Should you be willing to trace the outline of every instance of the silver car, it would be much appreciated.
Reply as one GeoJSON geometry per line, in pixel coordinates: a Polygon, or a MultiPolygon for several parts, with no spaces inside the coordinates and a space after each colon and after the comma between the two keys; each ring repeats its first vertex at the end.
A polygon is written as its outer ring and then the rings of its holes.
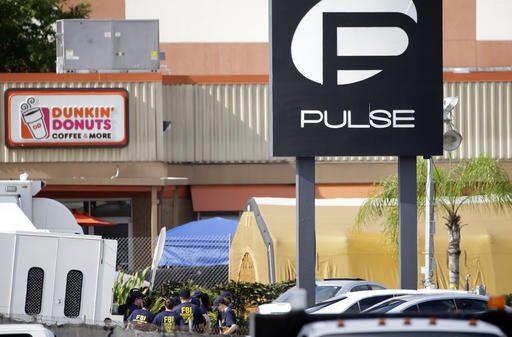
{"type": "Polygon", "coordinates": [[[394,289],[382,289],[384,290],[361,291],[355,292],[351,292],[340,295],[319,303],[305,310],[307,313],[318,314],[330,314],[347,313],[351,314],[355,313],[359,313],[372,306],[394,297],[412,294],[417,294],[418,290],[394,289]]]}
{"type": "Polygon", "coordinates": [[[487,308],[488,297],[479,295],[462,292],[451,292],[453,293],[436,294],[407,295],[393,298],[377,304],[362,312],[369,313],[436,313],[459,312],[484,312],[487,308]]]}
{"type": "MultiPolygon", "coordinates": [[[[385,286],[379,283],[356,278],[333,278],[322,281],[317,281],[315,289],[315,303],[324,302],[330,298],[338,296],[345,293],[369,290],[376,290],[387,289],[385,286]]],[[[292,287],[285,292],[276,299],[272,303],[260,305],[258,308],[258,312],[262,314],[279,313],[289,312],[291,309],[290,300],[293,295],[295,287],[292,287]]]]}

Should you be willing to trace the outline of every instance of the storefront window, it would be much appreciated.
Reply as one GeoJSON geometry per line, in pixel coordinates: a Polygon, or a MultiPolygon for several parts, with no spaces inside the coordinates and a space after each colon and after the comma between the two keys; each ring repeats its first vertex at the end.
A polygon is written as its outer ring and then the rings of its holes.
{"type": "Polygon", "coordinates": [[[132,222],[132,204],[131,199],[113,200],[105,199],[107,200],[60,200],[65,206],[73,212],[85,213],[93,217],[113,222],[117,224],[113,226],[89,226],[83,227],[85,234],[89,234],[100,235],[105,238],[110,238],[129,237],[129,226],[132,222]]]}
{"type": "Polygon", "coordinates": [[[106,217],[131,217],[131,200],[101,200],[99,201],[91,201],[91,205],[90,208],[92,216],[101,218],[106,217]]]}
{"type": "Polygon", "coordinates": [[[132,199],[111,199],[83,200],[69,199],[67,200],[59,200],[73,212],[87,213],[89,216],[116,223],[116,225],[106,226],[82,226],[85,234],[94,235],[98,235],[106,239],[115,239],[118,241],[117,264],[118,268],[125,269],[130,268],[133,263],[133,243],[132,226],[133,222],[132,213],[132,199]]]}

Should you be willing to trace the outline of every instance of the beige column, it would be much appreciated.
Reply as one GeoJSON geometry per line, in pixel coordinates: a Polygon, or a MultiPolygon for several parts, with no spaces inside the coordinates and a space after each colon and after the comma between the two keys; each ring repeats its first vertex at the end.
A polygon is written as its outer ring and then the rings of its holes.
{"type": "Polygon", "coordinates": [[[151,193],[151,218],[150,222],[151,232],[151,253],[153,257],[154,253],[155,247],[156,246],[156,242],[158,234],[158,204],[157,191],[158,187],[156,186],[152,186],[151,193]]]}
{"type": "Polygon", "coordinates": [[[173,210],[172,208],[173,213],[172,218],[173,218],[172,225],[174,227],[178,226],[179,216],[178,194],[178,186],[176,186],[176,187],[173,194],[173,210]]]}

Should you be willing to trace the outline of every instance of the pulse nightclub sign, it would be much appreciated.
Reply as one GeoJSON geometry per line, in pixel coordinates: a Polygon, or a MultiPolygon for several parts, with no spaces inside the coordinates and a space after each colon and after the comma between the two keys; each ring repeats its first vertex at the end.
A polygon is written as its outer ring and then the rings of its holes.
{"type": "Polygon", "coordinates": [[[324,155],[392,155],[401,156],[442,154],[442,100],[443,96],[442,77],[442,0],[272,0],[271,10],[272,24],[271,40],[272,152],[273,156],[287,156],[306,157],[324,155]]]}

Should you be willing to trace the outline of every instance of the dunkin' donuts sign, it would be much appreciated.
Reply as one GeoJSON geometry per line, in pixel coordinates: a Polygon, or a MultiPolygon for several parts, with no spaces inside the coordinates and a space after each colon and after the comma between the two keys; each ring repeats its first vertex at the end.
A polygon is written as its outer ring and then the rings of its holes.
{"type": "Polygon", "coordinates": [[[94,89],[90,90],[76,89],[8,89],[5,94],[6,136],[6,145],[12,147],[84,146],[125,146],[128,141],[128,92],[123,89],[94,89]]]}

